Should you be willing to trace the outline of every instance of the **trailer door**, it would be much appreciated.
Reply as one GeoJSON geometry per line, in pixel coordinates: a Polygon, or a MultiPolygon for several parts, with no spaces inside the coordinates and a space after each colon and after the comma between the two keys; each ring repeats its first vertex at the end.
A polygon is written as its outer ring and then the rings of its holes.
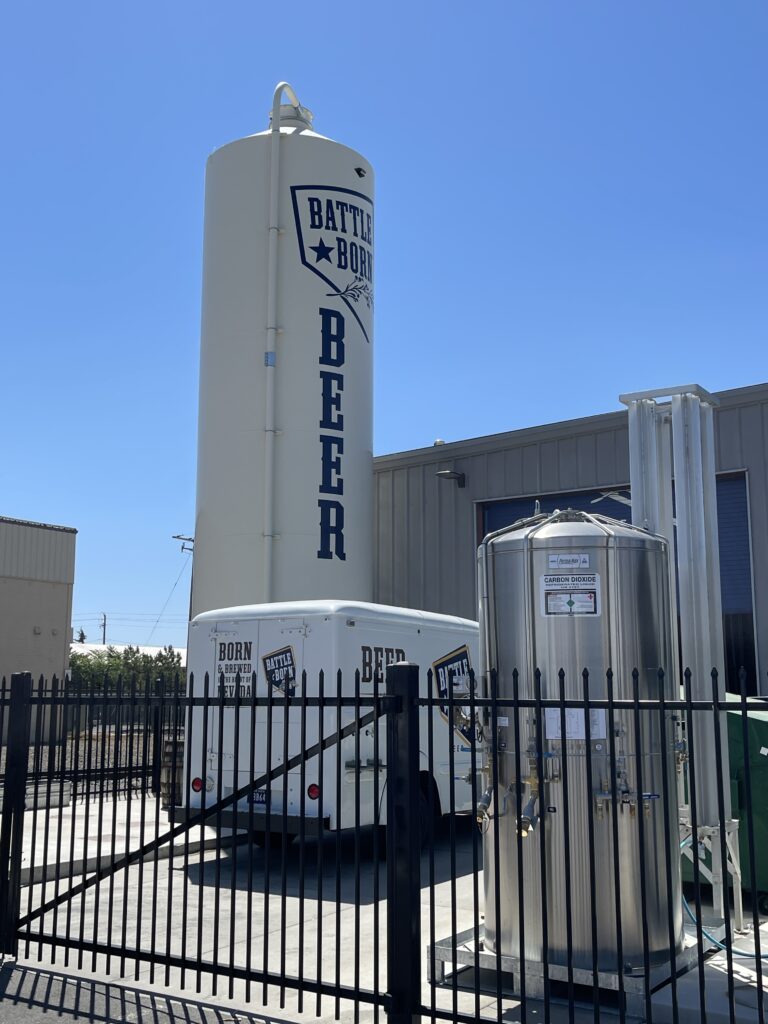
{"type": "MultiPolygon", "coordinates": [[[[302,671],[304,664],[304,645],[308,628],[302,618],[267,618],[261,620],[258,639],[257,696],[271,699],[271,706],[257,708],[254,759],[257,775],[280,765],[300,750],[300,709],[289,707],[286,720],[286,700],[300,695],[302,671]],[[269,725],[271,719],[271,744],[269,725]]],[[[299,769],[295,769],[288,778],[288,792],[284,800],[286,782],[282,776],[253,794],[256,808],[265,809],[268,801],[274,814],[282,814],[284,807],[288,814],[298,813],[299,801],[298,785],[299,769]]],[[[240,762],[243,778],[248,778],[250,749],[241,751],[240,762]]]]}

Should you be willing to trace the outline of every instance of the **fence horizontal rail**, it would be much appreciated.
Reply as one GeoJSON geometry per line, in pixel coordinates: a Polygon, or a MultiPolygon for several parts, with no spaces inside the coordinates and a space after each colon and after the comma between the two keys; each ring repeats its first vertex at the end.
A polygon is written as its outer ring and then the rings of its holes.
{"type": "MultiPolygon", "coordinates": [[[[310,978],[292,978],[276,972],[264,972],[256,968],[245,968],[234,966],[231,970],[232,976],[240,980],[247,980],[255,984],[265,984],[275,987],[282,986],[312,994],[343,998],[370,1005],[376,1005],[386,1010],[390,1003],[389,997],[366,989],[317,981],[310,978]]],[[[221,964],[216,961],[199,960],[195,958],[166,954],[161,951],[149,951],[127,947],[124,952],[126,959],[140,962],[186,970],[192,973],[202,972],[207,975],[217,975],[221,973],[221,964]]],[[[114,948],[108,944],[83,940],[70,940],[30,930],[21,930],[19,939],[104,955],[114,955],[114,948]]]]}

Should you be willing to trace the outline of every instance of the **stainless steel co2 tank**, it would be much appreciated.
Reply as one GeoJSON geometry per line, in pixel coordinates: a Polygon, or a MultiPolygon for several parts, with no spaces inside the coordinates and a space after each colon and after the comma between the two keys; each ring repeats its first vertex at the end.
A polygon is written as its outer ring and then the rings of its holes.
{"type": "MultiPolygon", "coordinates": [[[[513,958],[521,956],[520,932],[524,930],[525,960],[540,962],[544,951],[543,910],[546,905],[549,963],[563,965],[567,963],[566,878],[570,879],[573,967],[591,971],[593,962],[592,879],[599,971],[613,973],[628,963],[643,968],[641,880],[645,882],[649,961],[655,965],[670,957],[669,921],[678,945],[683,937],[673,721],[667,712],[664,743],[659,711],[640,713],[640,749],[636,745],[633,711],[614,710],[615,788],[611,771],[608,709],[591,710],[589,749],[583,709],[568,709],[563,741],[559,708],[545,709],[537,728],[535,707],[519,709],[519,749],[515,749],[514,709],[500,708],[495,760],[489,755],[488,776],[498,778],[498,807],[492,800],[484,824],[485,927],[487,948],[513,958]],[[613,827],[617,832],[623,965],[618,965],[613,827]],[[567,757],[570,860],[566,862],[563,754],[567,757]],[[594,841],[594,875],[590,871],[590,806],[594,841]],[[542,894],[541,842],[545,851],[546,895],[542,894]],[[522,790],[522,815],[518,816],[517,777],[522,790]],[[665,815],[669,816],[669,849],[665,848],[665,815]],[[523,902],[519,908],[519,874],[522,866],[523,902]],[[642,791],[638,787],[638,763],[641,767],[642,791]]],[[[589,699],[607,700],[606,672],[612,671],[615,700],[633,699],[633,669],[639,669],[639,699],[659,698],[659,668],[666,670],[665,696],[673,696],[676,666],[672,666],[666,540],[625,523],[569,510],[526,519],[488,536],[479,549],[480,632],[486,682],[496,669],[498,698],[514,698],[513,669],[519,670],[518,698],[535,700],[535,668],[540,670],[542,700],[559,698],[559,669],[564,669],[566,699],[584,699],[583,668],[589,668],[589,699]]]]}
{"type": "Polygon", "coordinates": [[[192,614],[229,606],[301,599],[372,599],[373,550],[372,385],[374,228],[372,166],[358,153],[311,130],[313,117],[283,82],[275,91],[270,129],[222,146],[209,157],[206,174],[197,489],[192,614]]]}

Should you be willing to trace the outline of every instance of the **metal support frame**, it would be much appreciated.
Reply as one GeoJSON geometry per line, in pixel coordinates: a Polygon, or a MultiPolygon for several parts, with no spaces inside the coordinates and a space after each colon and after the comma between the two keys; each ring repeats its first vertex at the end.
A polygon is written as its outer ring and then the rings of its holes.
{"type": "MultiPolygon", "coordinates": [[[[717,671],[717,700],[724,700],[724,655],[716,494],[713,411],[718,399],[696,384],[620,395],[620,401],[628,407],[632,522],[667,538],[670,544],[670,590],[675,668],[679,662],[676,621],[679,612],[682,663],[691,669],[692,699],[712,700],[712,669],[717,671]],[[675,518],[672,512],[672,476],[675,481],[675,518]],[[660,398],[670,399],[658,405],[660,398]]],[[[732,826],[728,753],[725,713],[720,711],[721,760],[706,755],[696,759],[695,778],[698,809],[698,837],[705,837],[710,854],[714,905],[725,913],[728,906],[726,876],[733,876],[736,927],[741,927],[742,915],[738,845],[738,823],[732,826]],[[709,840],[719,833],[720,799],[725,810],[727,865],[721,865],[721,844],[709,840]],[[736,841],[730,840],[735,827],[736,841]]],[[[712,750],[712,724],[708,715],[693,715],[688,725],[696,751],[712,750]]],[[[684,779],[680,776],[682,839],[691,834],[691,823],[684,797],[684,779]]]]}
{"type": "MultiPolygon", "coordinates": [[[[495,995],[497,988],[495,973],[500,970],[505,980],[504,987],[519,998],[523,990],[520,977],[524,972],[524,990],[526,999],[543,999],[546,988],[544,980],[544,965],[540,962],[497,953],[486,946],[484,925],[479,931],[479,941],[476,947],[474,929],[469,929],[437,942],[427,950],[427,960],[430,965],[434,962],[435,976],[428,979],[439,985],[448,985],[453,974],[472,969],[488,972],[493,979],[487,988],[488,995],[495,995]]],[[[623,1011],[628,1017],[644,1020],[646,1011],[646,979],[641,964],[631,968],[628,964],[621,976],[616,972],[572,968],[549,961],[546,972],[550,983],[560,983],[564,988],[570,982],[586,991],[596,986],[601,991],[623,999],[623,1011]]],[[[699,952],[692,935],[675,957],[675,969],[679,974],[689,970],[698,962],[699,952]]],[[[655,990],[670,980],[671,964],[667,962],[650,967],[650,985],[655,990]]],[[[617,1006],[611,1012],[621,1016],[622,1008],[617,1006]]],[[[553,1002],[564,1001],[554,996],[553,1002]]]]}
{"type": "MultiPolygon", "coordinates": [[[[692,844],[683,848],[683,855],[693,862],[694,857],[699,857],[699,871],[702,877],[713,886],[713,909],[719,920],[724,920],[726,911],[725,896],[728,887],[723,884],[719,837],[720,827],[698,826],[697,831],[698,850],[692,844]],[[706,858],[707,854],[711,858],[708,865],[706,858]]],[[[731,876],[735,893],[741,894],[742,877],[740,865],[739,844],[739,820],[730,818],[725,824],[726,844],[728,855],[727,871],[731,876]]],[[[737,931],[744,931],[744,919],[742,902],[740,895],[734,895],[734,926],[737,931]]],[[[687,814],[682,818],[680,830],[681,841],[693,836],[693,829],[687,814]]]]}
{"type": "Polygon", "coordinates": [[[387,1019],[393,1024],[417,1024],[421,1019],[420,825],[419,820],[420,787],[419,782],[419,666],[402,662],[388,666],[386,676],[387,696],[397,699],[397,707],[388,723],[387,742],[387,896],[388,992],[392,1001],[387,1019]]]}
{"type": "Polygon", "coordinates": [[[0,826],[0,955],[16,958],[18,951],[18,926],[19,922],[24,818],[28,764],[30,717],[30,702],[32,682],[30,673],[12,674],[8,723],[5,779],[0,826]]]}

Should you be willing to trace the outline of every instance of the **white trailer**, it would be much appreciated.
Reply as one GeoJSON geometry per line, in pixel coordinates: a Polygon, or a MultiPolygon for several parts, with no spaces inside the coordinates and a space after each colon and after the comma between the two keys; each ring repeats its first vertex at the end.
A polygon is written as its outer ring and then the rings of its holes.
{"type": "MultiPolygon", "coordinates": [[[[189,625],[188,668],[194,677],[193,696],[204,697],[207,673],[209,706],[193,708],[190,735],[185,747],[186,808],[191,812],[225,798],[266,772],[268,753],[273,767],[317,743],[321,729],[326,739],[355,719],[355,707],[333,705],[338,691],[345,698],[354,697],[358,671],[362,718],[375,692],[384,696],[386,664],[403,660],[419,665],[421,697],[427,695],[428,670],[432,669],[432,688],[441,703],[433,710],[422,709],[420,725],[422,816],[427,827],[429,807],[444,815],[451,810],[451,767],[454,780],[453,808],[458,812],[472,811],[471,736],[475,726],[469,713],[470,671],[476,670],[478,655],[478,623],[458,617],[360,602],[311,600],[237,607],[200,613],[189,625]],[[302,678],[306,679],[306,698],[318,697],[320,672],[324,673],[324,695],[331,706],[306,708],[303,745],[300,707],[295,702],[288,710],[286,750],[285,697],[301,698],[302,678]],[[239,677],[241,709],[215,706],[220,697],[234,699],[239,677]],[[428,713],[433,715],[433,764],[428,766],[428,713]],[[271,691],[272,707],[251,705],[252,697],[267,698],[271,691]],[[449,687],[453,693],[453,724],[449,725],[449,687]]],[[[373,723],[362,729],[357,744],[354,734],[305,761],[303,770],[297,766],[284,775],[242,800],[222,818],[220,824],[251,829],[259,842],[267,829],[299,834],[302,809],[305,835],[350,828],[375,823],[386,824],[386,718],[379,719],[377,750],[373,723]]]]}

